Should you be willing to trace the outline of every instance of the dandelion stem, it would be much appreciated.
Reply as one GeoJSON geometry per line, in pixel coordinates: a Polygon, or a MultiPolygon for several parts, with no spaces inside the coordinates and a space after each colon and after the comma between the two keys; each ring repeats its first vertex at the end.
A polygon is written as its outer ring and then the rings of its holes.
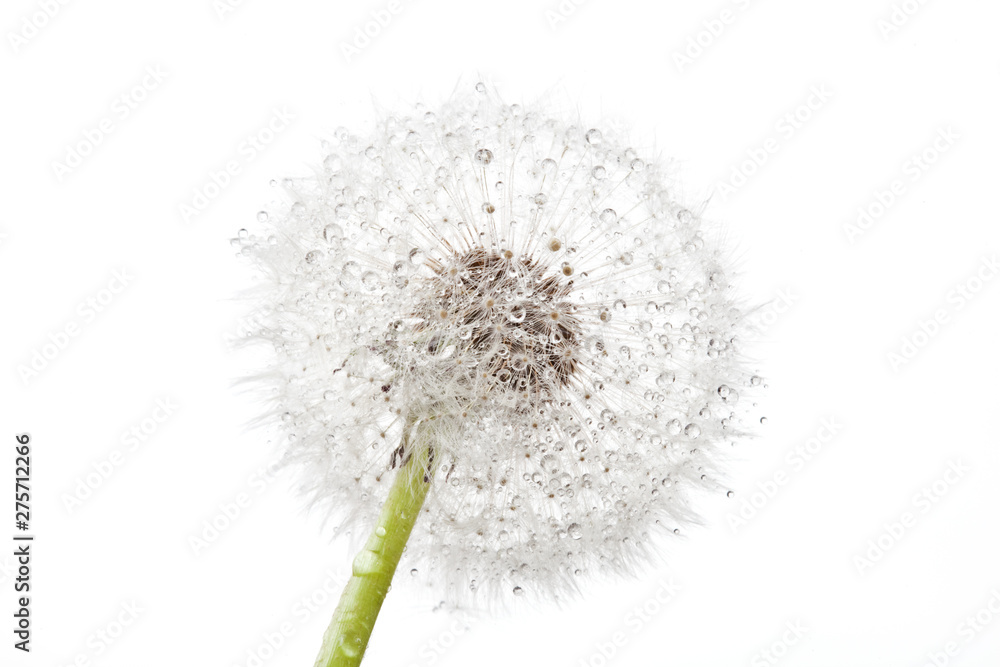
{"type": "Polygon", "coordinates": [[[397,471],[387,498],[383,506],[375,528],[353,562],[352,575],[344,590],[325,635],[315,667],[352,667],[360,665],[376,620],[388,590],[403,550],[425,499],[429,486],[431,459],[431,450],[425,443],[410,443],[410,432],[417,433],[421,428],[408,429],[403,438],[403,462],[397,471]]]}

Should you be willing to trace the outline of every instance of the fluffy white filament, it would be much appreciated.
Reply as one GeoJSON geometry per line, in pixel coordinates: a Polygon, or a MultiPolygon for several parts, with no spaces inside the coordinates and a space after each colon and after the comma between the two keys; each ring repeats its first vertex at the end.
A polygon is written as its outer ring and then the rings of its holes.
{"type": "Polygon", "coordinates": [[[399,462],[402,430],[418,420],[432,426],[435,462],[431,489],[402,562],[449,600],[512,595],[566,596],[588,575],[629,574],[655,554],[655,540],[695,519],[688,505],[693,490],[716,490],[718,451],[743,436],[738,413],[760,380],[749,373],[737,347],[744,316],[732,288],[724,254],[705,237],[699,216],[679,203],[665,167],[640,155],[609,129],[590,129],[501,101],[481,83],[434,111],[418,105],[408,113],[386,116],[368,137],[340,131],[315,177],[285,181],[290,203],[265,216],[260,233],[240,235],[241,254],[252,258],[266,276],[268,308],[255,337],[273,343],[274,363],[259,380],[270,390],[286,439],[286,459],[301,467],[304,490],[341,528],[361,537],[371,530],[399,462]]]}

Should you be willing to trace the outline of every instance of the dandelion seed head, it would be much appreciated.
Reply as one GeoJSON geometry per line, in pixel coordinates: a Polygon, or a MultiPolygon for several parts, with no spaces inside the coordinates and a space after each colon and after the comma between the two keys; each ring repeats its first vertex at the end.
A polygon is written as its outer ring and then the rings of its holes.
{"type": "Polygon", "coordinates": [[[510,596],[566,597],[590,576],[633,574],[656,557],[658,541],[697,520],[690,503],[697,491],[720,491],[717,463],[723,450],[747,434],[741,425],[760,383],[740,353],[744,311],[731,283],[731,262],[696,212],[682,205],[669,166],[630,147],[619,131],[560,120],[537,108],[506,104],[486,85],[456,95],[437,110],[420,106],[384,117],[369,135],[338,130],[315,174],[283,182],[288,201],[259,216],[259,232],[239,235],[238,245],[262,272],[269,307],[253,333],[275,351],[260,384],[270,390],[288,462],[300,467],[303,492],[343,530],[363,535],[374,523],[400,461],[404,430],[416,421],[431,433],[435,453],[429,493],[404,555],[404,567],[452,601],[510,596]]]}

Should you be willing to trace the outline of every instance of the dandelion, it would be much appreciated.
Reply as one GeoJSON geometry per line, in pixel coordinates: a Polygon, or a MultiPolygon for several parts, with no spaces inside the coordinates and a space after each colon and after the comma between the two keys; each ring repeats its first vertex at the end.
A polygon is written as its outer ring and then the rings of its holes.
{"type": "Polygon", "coordinates": [[[507,105],[480,83],[433,111],[419,105],[406,113],[387,116],[365,137],[340,129],[315,175],[283,182],[291,202],[261,216],[263,233],[241,233],[238,244],[264,275],[270,306],[255,336],[274,345],[274,363],[261,380],[273,393],[274,411],[286,436],[285,460],[300,467],[303,492],[345,532],[369,536],[353,563],[353,574],[325,638],[317,666],[358,664],[398,562],[448,600],[491,602],[513,596],[566,599],[591,577],[632,574],[655,557],[657,541],[697,519],[689,502],[696,491],[721,489],[717,467],[721,450],[745,435],[739,417],[759,379],[749,373],[738,343],[744,320],[724,252],[703,227],[699,215],[681,204],[666,166],[632,149],[618,132],[573,124],[516,104],[507,105]]]}

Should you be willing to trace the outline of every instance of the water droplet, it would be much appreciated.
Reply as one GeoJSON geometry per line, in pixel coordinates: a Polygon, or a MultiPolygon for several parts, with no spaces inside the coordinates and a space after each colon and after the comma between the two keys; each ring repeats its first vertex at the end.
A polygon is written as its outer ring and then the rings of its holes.
{"type": "Polygon", "coordinates": [[[381,285],[378,275],[373,271],[368,271],[363,274],[361,279],[363,286],[372,291],[378,289],[381,285]]]}
{"type": "Polygon", "coordinates": [[[601,131],[595,128],[596,129],[591,129],[586,132],[585,137],[587,142],[592,145],[597,146],[601,144],[603,140],[603,136],[601,131]]]}
{"type": "Polygon", "coordinates": [[[562,245],[561,241],[557,238],[552,238],[549,243],[548,246],[551,251],[555,252],[561,249],[562,245]]]}
{"type": "Polygon", "coordinates": [[[346,283],[351,284],[358,280],[360,266],[355,261],[348,261],[341,267],[341,280],[346,283]]]}
{"type": "Polygon", "coordinates": [[[730,490],[726,494],[728,498],[731,498],[735,496],[734,491],[730,490]]]}
{"type": "Polygon", "coordinates": [[[414,248],[410,250],[408,257],[411,263],[415,265],[420,265],[424,263],[426,255],[422,249],[418,248],[414,248]]]}
{"type": "Polygon", "coordinates": [[[524,321],[526,316],[526,310],[523,305],[518,304],[511,308],[508,314],[508,319],[512,322],[519,323],[524,321]]]}
{"type": "Polygon", "coordinates": [[[491,214],[495,212],[495,207],[491,203],[487,202],[482,205],[482,209],[484,213],[491,214]]]}
{"type": "Polygon", "coordinates": [[[567,532],[570,537],[575,540],[578,540],[582,538],[583,533],[582,529],[578,523],[572,523],[567,528],[567,532]]]}
{"type": "Polygon", "coordinates": [[[700,427],[692,423],[687,425],[684,429],[684,434],[691,439],[695,439],[699,437],[701,433],[700,427]]]}
{"type": "Polygon", "coordinates": [[[256,215],[258,222],[263,223],[267,222],[269,217],[268,213],[265,211],[259,211],[256,215]]]}
{"type": "Polygon", "coordinates": [[[350,659],[356,658],[360,652],[360,648],[361,638],[351,634],[346,634],[338,648],[343,655],[350,659]]]}
{"type": "Polygon", "coordinates": [[[484,166],[490,164],[493,159],[493,154],[490,150],[486,149],[478,149],[474,155],[476,162],[484,166]]]}
{"type": "Polygon", "coordinates": [[[324,229],[324,239],[329,243],[334,243],[343,239],[344,237],[343,229],[338,224],[329,224],[324,229]]]}
{"type": "Polygon", "coordinates": [[[418,575],[418,570],[415,568],[414,568],[410,570],[410,575],[414,577],[418,575]]]}
{"type": "Polygon", "coordinates": [[[522,596],[524,592],[524,590],[519,586],[515,586],[513,589],[513,594],[516,596],[522,596]]]}
{"type": "Polygon", "coordinates": [[[760,420],[760,422],[762,425],[767,424],[768,420],[767,417],[761,417],[760,420]]]}
{"type": "Polygon", "coordinates": [[[475,90],[479,93],[483,94],[487,91],[486,86],[483,82],[479,82],[475,84],[475,90]]]}
{"type": "Polygon", "coordinates": [[[350,217],[351,213],[351,209],[348,205],[344,204],[340,204],[335,207],[334,211],[337,218],[342,219],[346,219],[350,217]]]}
{"type": "Polygon", "coordinates": [[[378,526],[375,531],[376,536],[380,537],[384,537],[386,534],[386,529],[382,526],[378,526]]]}
{"type": "Polygon", "coordinates": [[[591,172],[592,177],[596,180],[603,180],[607,177],[607,172],[604,166],[598,165],[593,168],[591,172]]]}
{"type": "Polygon", "coordinates": [[[656,383],[659,387],[664,388],[668,387],[675,382],[676,378],[676,373],[668,371],[660,374],[656,379],[656,383]]]}

